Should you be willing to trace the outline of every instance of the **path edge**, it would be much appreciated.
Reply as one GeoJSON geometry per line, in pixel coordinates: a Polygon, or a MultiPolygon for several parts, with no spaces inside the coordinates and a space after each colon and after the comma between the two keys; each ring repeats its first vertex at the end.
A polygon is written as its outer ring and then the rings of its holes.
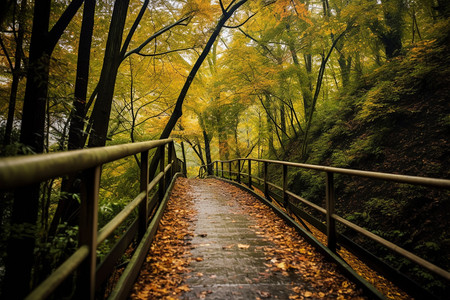
{"type": "Polygon", "coordinates": [[[136,268],[135,266],[139,265],[141,266],[147,255],[156,232],[159,226],[159,222],[163,215],[168,202],[176,180],[179,177],[186,177],[183,173],[178,172],[174,175],[170,184],[167,189],[162,201],[147,229],[140,243],[137,247],[124,272],[117,283],[114,289],[108,298],[108,300],[123,299],[127,298],[142,268],[136,268]]]}

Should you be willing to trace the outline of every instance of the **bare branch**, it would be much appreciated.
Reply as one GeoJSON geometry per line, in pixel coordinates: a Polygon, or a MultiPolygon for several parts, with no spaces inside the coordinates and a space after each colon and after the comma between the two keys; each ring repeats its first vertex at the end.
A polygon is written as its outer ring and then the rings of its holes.
{"type": "Polygon", "coordinates": [[[270,113],[264,104],[262,99],[260,95],[257,95],[257,96],[261,103],[264,109],[269,117],[272,121],[275,126],[290,139],[289,135],[278,125],[276,121],[270,113]]]}
{"type": "Polygon", "coordinates": [[[3,40],[0,36],[0,45],[10,66],[11,71],[15,70],[14,69],[14,67],[9,54],[6,48],[6,47],[3,42],[3,40]]]}
{"type": "Polygon", "coordinates": [[[138,52],[136,54],[141,56],[148,57],[160,56],[176,52],[181,51],[191,50],[195,48],[194,47],[190,47],[188,48],[184,48],[180,49],[170,50],[165,52],[159,53],[150,54],[146,54],[138,52]]]}
{"type": "Polygon", "coordinates": [[[130,55],[134,53],[138,53],[150,42],[160,35],[164,33],[177,26],[187,26],[189,22],[193,15],[192,13],[184,17],[174,23],[167,26],[158,31],[151,36],[138,47],[125,53],[122,59],[123,60],[130,55]]]}
{"type": "Polygon", "coordinates": [[[223,5],[223,4],[222,0],[219,0],[219,3],[223,14],[226,14],[227,13],[223,5]]]}
{"type": "Polygon", "coordinates": [[[254,13],[243,22],[241,24],[234,26],[224,26],[225,28],[234,29],[238,28],[246,24],[250,19],[254,17],[257,13],[254,13]]]}

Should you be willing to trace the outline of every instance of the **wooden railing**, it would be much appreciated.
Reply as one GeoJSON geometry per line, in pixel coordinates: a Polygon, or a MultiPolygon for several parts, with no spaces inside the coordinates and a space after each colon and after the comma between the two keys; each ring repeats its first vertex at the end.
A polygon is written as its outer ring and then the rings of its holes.
{"type": "Polygon", "coordinates": [[[401,256],[422,267],[443,280],[448,287],[450,283],[450,273],[445,270],[385,239],[343,218],[335,213],[335,174],[339,174],[407,184],[425,186],[450,190],[450,180],[365,171],[324,166],[260,159],[252,159],[243,158],[226,161],[213,161],[213,174],[208,174],[207,166],[201,166],[199,170],[199,177],[213,175],[234,181],[251,189],[255,185],[263,192],[269,203],[273,200],[288,214],[293,214],[300,222],[304,219],[321,231],[327,236],[327,248],[335,253],[338,242],[353,251],[372,261],[372,265],[398,283],[404,289],[420,297],[429,297],[428,292],[415,284],[396,270],[390,267],[382,261],[366,251],[336,230],[336,222],[358,233],[401,256]],[[325,174],[325,207],[320,206],[305,199],[293,193],[287,189],[288,167],[319,171],[325,174]],[[281,170],[282,176],[281,180],[282,186],[277,185],[268,181],[268,168],[270,164],[278,166],[281,170]],[[299,207],[300,202],[305,205],[325,216],[325,224],[299,207]],[[262,164],[264,179],[252,174],[252,162],[256,164],[262,164]],[[278,190],[278,195],[269,189],[278,190]]]}
{"type": "Polygon", "coordinates": [[[167,201],[166,193],[170,188],[170,181],[181,174],[186,174],[186,166],[184,162],[177,158],[173,140],[166,139],[144,142],[63,152],[1,159],[0,164],[0,191],[8,191],[25,188],[29,185],[38,183],[46,180],[80,172],[82,174],[79,233],[79,242],[78,249],[35,289],[25,299],[44,299],[51,295],[61,283],[73,273],[77,271],[77,298],[84,299],[94,299],[95,291],[106,280],[125,251],[135,239],[138,245],[132,257],[119,280],[110,295],[109,299],[125,299],[135,280],[148,251],[152,239],[155,233],[167,201]],[[119,213],[102,228],[97,230],[98,199],[102,165],[111,162],[136,154],[140,154],[140,178],[136,178],[140,183],[140,191],[135,191],[138,195],[119,213]],[[97,265],[97,247],[109,237],[137,208],[138,215],[133,222],[101,263],[97,265]],[[149,150],[159,148],[159,171],[150,181],[149,174],[149,150]],[[155,195],[149,199],[151,192],[155,195]]]}

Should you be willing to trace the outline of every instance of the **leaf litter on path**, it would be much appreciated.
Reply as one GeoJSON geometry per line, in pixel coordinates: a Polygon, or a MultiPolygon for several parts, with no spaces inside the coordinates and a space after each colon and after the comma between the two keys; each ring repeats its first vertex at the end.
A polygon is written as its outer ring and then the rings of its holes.
{"type": "MultiPolygon", "coordinates": [[[[365,299],[361,290],[357,289],[355,285],[339,272],[334,264],[328,262],[291,227],[282,220],[269,208],[247,193],[236,187],[216,179],[208,179],[209,185],[215,185],[226,192],[240,203],[242,210],[256,220],[256,225],[251,228],[256,234],[273,243],[275,247],[263,247],[261,251],[265,252],[267,269],[259,276],[268,276],[274,272],[287,276],[294,274],[301,274],[303,282],[299,283],[293,283],[290,299],[365,299]]],[[[145,264],[131,294],[130,299],[178,299],[190,289],[184,282],[188,273],[188,267],[191,261],[201,261],[202,257],[193,257],[190,253],[191,246],[189,241],[193,234],[193,227],[195,223],[196,213],[193,209],[192,199],[189,195],[189,181],[198,179],[189,179],[179,178],[173,191],[161,224],[156,235],[145,264]]],[[[237,243],[223,246],[223,251],[235,247],[243,251],[250,251],[251,245],[243,243],[237,243]]],[[[270,293],[261,292],[259,298],[270,298],[270,293]]],[[[211,293],[203,293],[200,298],[206,298],[211,293]]],[[[196,276],[204,276],[197,272],[196,276]]]]}

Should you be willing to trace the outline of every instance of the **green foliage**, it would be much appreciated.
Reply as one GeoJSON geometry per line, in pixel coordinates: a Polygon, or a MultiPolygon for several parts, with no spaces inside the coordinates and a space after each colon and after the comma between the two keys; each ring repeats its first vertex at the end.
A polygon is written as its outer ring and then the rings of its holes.
{"type": "MultiPolygon", "coordinates": [[[[448,169],[448,132],[450,121],[449,117],[448,94],[450,62],[448,51],[449,31],[447,27],[434,38],[425,39],[408,48],[408,52],[376,68],[349,87],[332,105],[322,105],[311,128],[312,141],[309,148],[308,163],[412,175],[446,178],[450,175],[448,169]]],[[[449,234],[448,192],[438,192],[425,187],[388,183],[384,184],[347,177],[336,180],[337,212],[347,219],[400,246],[444,268],[448,268],[450,262],[448,258],[449,234]]],[[[429,289],[438,294],[445,288],[440,281],[407,260],[395,255],[373,243],[357,239],[368,249],[383,258],[394,267],[400,269],[429,289]]],[[[324,178],[305,171],[295,171],[290,186],[293,191],[320,205],[324,198],[324,178]]],[[[293,154],[290,158],[299,159],[293,154]]]]}
{"type": "Polygon", "coordinates": [[[57,233],[52,239],[48,241],[44,240],[40,240],[35,249],[36,256],[41,258],[46,264],[50,264],[50,266],[40,266],[43,268],[54,268],[58,267],[60,263],[69,257],[72,253],[76,251],[78,244],[78,226],[70,226],[66,223],[58,225],[57,233]]]}

